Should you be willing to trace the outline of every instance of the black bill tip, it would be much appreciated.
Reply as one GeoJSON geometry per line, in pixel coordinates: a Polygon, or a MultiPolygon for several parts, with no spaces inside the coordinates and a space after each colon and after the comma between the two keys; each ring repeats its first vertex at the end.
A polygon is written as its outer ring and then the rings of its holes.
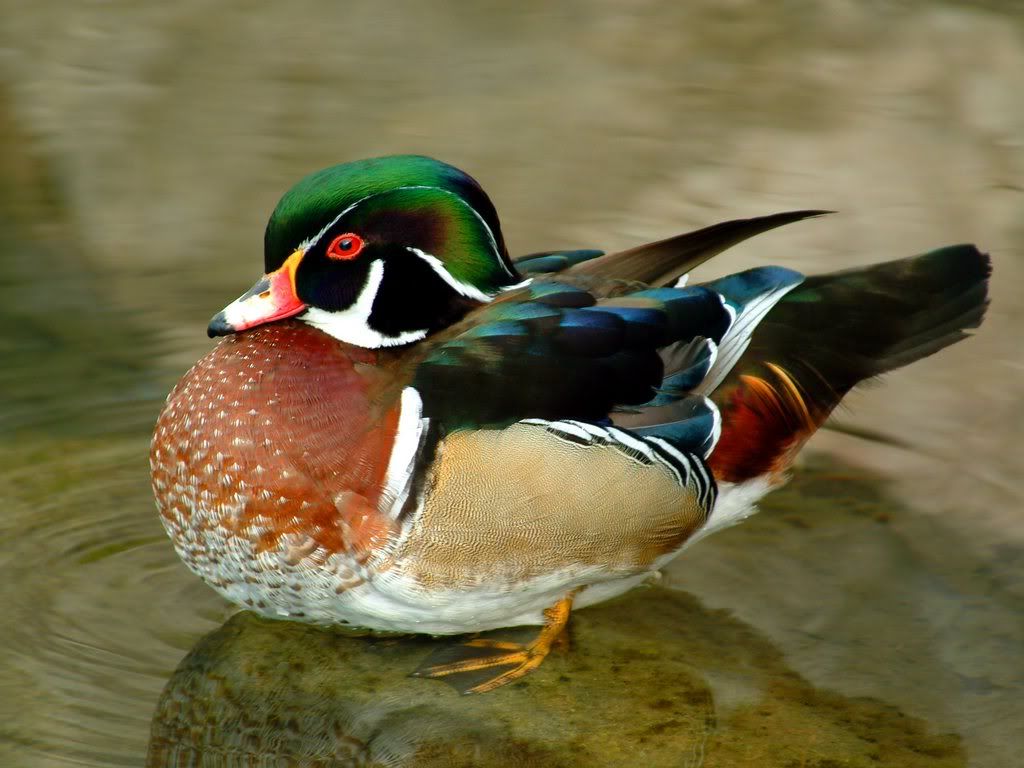
{"type": "Polygon", "coordinates": [[[210,322],[207,331],[208,337],[212,338],[231,334],[235,332],[235,328],[227,321],[225,314],[222,310],[214,316],[210,322]]]}

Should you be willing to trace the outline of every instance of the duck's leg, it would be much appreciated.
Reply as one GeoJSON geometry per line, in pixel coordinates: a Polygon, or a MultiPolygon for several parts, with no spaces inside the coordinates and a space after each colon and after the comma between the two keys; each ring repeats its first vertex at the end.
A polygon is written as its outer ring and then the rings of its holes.
{"type": "Polygon", "coordinates": [[[537,638],[526,644],[482,638],[475,638],[456,645],[447,647],[429,657],[412,675],[420,677],[441,678],[463,694],[488,692],[523,677],[540,665],[567,625],[578,588],[544,611],[544,624],[537,638]]]}

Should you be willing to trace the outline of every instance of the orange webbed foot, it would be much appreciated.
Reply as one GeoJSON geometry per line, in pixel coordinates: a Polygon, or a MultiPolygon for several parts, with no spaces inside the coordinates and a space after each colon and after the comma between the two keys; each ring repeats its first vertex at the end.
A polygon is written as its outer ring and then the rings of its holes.
{"type": "Polygon", "coordinates": [[[436,651],[414,672],[413,676],[442,679],[462,694],[485,693],[517,680],[540,666],[554,644],[562,634],[570,615],[574,593],[544,611],[545,623],[538,637],[527,644],[484,638],[474,638],[452,646],[447,646],[436,651]]]}

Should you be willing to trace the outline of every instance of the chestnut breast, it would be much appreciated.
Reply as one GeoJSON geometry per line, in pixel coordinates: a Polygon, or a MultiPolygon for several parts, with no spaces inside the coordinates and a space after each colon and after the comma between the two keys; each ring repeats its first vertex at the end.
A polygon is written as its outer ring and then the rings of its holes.
{"type": "Polygon", "coordinates": [[[389,525],[376,511],[397,423],[399,387],[379,367],[378,353],[345,345],[299,322],[287,322],[259,327],[241,335],[228,337],[190,370],[171,393],[158,421],[151,452],[154,490],[163,519],[183,558],[208,558],[211,553],[182,551],[212,546],[213,528],[219,540],[234,534],[250,540],[257,552],[278,547],[281,537],[308,542],[308,547],[328,553],[372,547],[388,534],[389,525]]]}

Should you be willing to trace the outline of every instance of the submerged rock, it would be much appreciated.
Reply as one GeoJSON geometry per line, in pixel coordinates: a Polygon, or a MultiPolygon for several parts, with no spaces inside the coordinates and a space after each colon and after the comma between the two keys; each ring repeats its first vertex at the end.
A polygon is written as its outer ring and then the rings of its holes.
{"type": "Polygon", "coordinates": [[[572,627],[571,647],[555,652],[536,673],[503,690],[479,696],[460,696],[444,685],[407,676],[442,639],[354,637],[305,625],[270,621],[242,612],[202,639],[184,659],[165,687],[153,718],[147,766],[235,765],[396,766],[863,766],[962,766],[966,761],[957,736],[929,735],[922,722],[882,703],[816,690],[786,667],[779,652],[753,631],[721,612],[706,610],[690,595],[654,587],[576,615],[572,627]]]}

